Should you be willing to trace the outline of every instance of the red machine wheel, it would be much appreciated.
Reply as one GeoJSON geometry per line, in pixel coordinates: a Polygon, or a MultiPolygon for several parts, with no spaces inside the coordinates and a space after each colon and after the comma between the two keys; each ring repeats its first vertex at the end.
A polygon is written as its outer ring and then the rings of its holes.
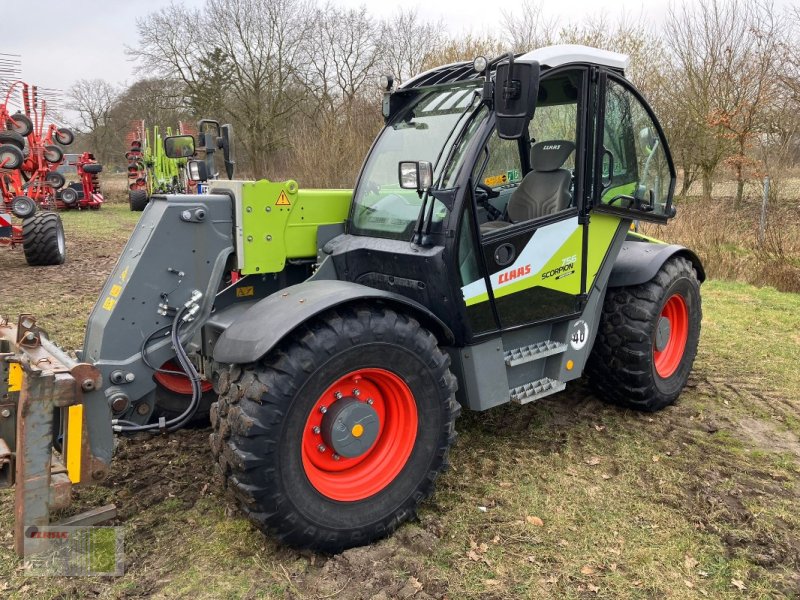
{"type": "Polygon", "coordinates": [[[367,543],[387,535],[414,514],[419,503],[432,492],[435,479],[447,465],[447,453],[455,438],[454,421],[461,410],[454,397],[455,379],[449,370],[449,361],[432,334],[412,318],[381,306],[340,307],[304,323],[257,365],[235,366],[216,374],[215,388],[221,395],[210,411],[213,431],[210,442],[224,478],[245,513],[262,529],[274,532],[286,543],[332,552],[367,543]]]}
{"type": "Polygon", "coordinates": [[[22,151],[17,146],[9,144],[0,144],[0,169],[6,169],[11,170],[18,169],[24,163],[24,157],[22,151]]]}
{"type": "Polygon", "coordinates": [[[57,190],[61,188],[65,185],[66,181],[64,175],[56,171],[50,171],[46,174],[45,179],[46,183],[53,187],[53,188],[57,190]]]}
{"type": "Polygon", "coordinates": [[[6,129],[13,131],[22,136],[28,136],[33,130],[33,123],[27,116],[21,113],[15,113],[9,117],[6,123],[6,129]]]}
{"type": "Polygon", "coordinates": [[[323,495],[339,501],[356,501],[370,497],[390,484],[405,465],[415,444],[418,420],[414,396],[404,381],[392,372],[381,369],[361,369],[349,373],[339,378],[324,392],[311,410],[303,432],[302,453],[304,470],[311,484],[323,495]],[[350,457],[338,454],[336,444],[342,442],[332,438],[337,427],[346,426],[345,436],[356,442],[370,436],[362,452],[350,457]],[[370,422],[366,426],[360,422],[347,423],[340,413],[338,420],[328,418],[335,412],[341,413],[360,406],[362,419],[370,422]],[[345,390],[346,396],[335,400],[338,390],[345,390]],[[349,390],[358,390],[359,398],[351,397],[349,390]],[[328,451],[319,451],[327,443],[328,451]]]}
{"type": "Polygon", "coordinates": [[[70,145],[74,142],[75,136],[71,130],[67,128],[60,128],[55,131],[54,136],[56,142],[60,144],[65,146],[70,145]]]}
{"type": "Polygon", "coordinates": [[[79,199],[79,193],[73,187],[69,187],[62,190],[59,195],[59,199],[67,206],[71,207],[77,203],[79,199]]]}
{"type": "Polygon", "coordinates": [[[673,375],[679,366],[684,354],[689,330],[689,317],[686,302],[680,294],[674,294],[666,301],[657,325],[656,339],[654,343],[654,358],[656,373],[663,378],[667,378],[673,375]]]}
{"type": "Polygon", "coordinates": [[[47,145],[44,147],[44,151],[43,155],[46,162],[52,163],[56,163],[60,162],[63,158],[63,152],[58,146],[52,145],[47,145]]]}

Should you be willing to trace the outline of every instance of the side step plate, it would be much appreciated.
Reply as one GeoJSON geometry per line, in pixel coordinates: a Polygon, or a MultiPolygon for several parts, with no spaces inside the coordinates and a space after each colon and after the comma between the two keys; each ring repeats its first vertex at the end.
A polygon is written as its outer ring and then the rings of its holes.
{"type": "Polygon", "coordinates": [[[547,357],[553,355],[565,352],[567,349],[567,344],[550,340],[546,340],[541,342],[505,351],[504,356],[505,363],[509,367],[515,366],[547,357]]]}
{"type": "Polygon", "coordinates": [[[510,390],[510,401],[520,404],[526,404],[566,389],[566,383],[545,377],[543,378],[523,385],[510,390]]]}

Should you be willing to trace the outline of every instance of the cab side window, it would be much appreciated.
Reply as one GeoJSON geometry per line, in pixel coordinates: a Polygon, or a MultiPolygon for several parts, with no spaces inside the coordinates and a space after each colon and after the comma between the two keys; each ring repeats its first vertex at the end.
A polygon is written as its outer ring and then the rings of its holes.
{"type": "Polygon", "coordinates": [[[651,116],[633,92],[616,81],[609,79],[607,84],[604,128],[603,137],[602,185],[601,204],[629,210],[637,217],[644,217],[648,214],[665,216],[670,199],[672,174],[665,150],[665,145],[651,116]]]}

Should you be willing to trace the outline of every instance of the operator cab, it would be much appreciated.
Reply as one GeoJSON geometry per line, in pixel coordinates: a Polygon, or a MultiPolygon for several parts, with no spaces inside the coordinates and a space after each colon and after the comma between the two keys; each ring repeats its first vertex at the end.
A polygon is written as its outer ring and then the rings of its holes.
{"type": "Polygon", "coordinates": [[[394,90],[389,81],[384,99],[385,126],[369,153],[354,192],[346,233],[328,246],[339,277],[401,294],[427,307],[453,331],[457,345],[470,344],[512,329],[580,317],[605,257],[633,219],[664,222],[673,215],[671,201],[676,173],[660,127],[648,105],[624,75],[627,56],[580,46],[554,46],[515,56],[442,66],[413,78],[394,90]]]}

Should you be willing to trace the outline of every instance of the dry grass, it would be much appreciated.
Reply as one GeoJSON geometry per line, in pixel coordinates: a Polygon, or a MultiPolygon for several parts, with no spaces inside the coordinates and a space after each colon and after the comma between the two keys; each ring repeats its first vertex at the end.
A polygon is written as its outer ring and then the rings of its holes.
{"type": "Polygon", "coordinates": [[[657,238],[687,246],[699,255],[710,278],[744,282],[759,286],[772,286],[781,291],[800,292],[800,199],[792,199],[770,202],[767,225],[763,241],[759,242],[760,199],[746,199],[740,210],[733,210],[733,198],[723,197],[707,201],[694,197],[676,199],[677,217],[666,226],[643,224],[642,231],[657,238]]]}

